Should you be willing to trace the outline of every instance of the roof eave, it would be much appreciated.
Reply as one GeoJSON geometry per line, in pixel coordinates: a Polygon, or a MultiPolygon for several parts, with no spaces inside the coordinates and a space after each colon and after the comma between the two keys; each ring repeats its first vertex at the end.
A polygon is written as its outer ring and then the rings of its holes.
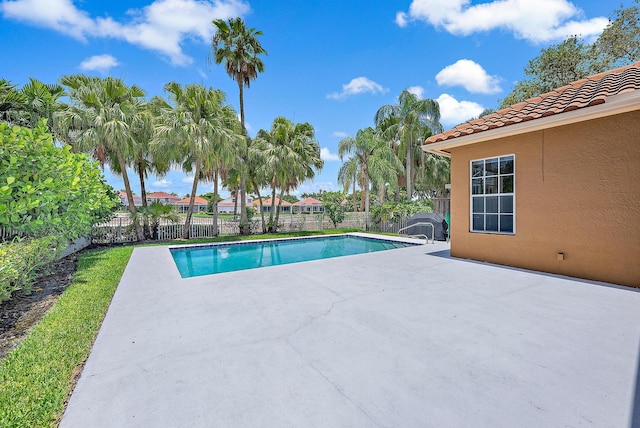
{"type": "Polygon", "coordinates": [[[606,99],[605,103],[590,107],[586,107],[579,109],[529,121],[485,131],[433,143],[425,144],[421,146],[424,151],[450,157],[453,148],[526,133],[575,123],[624,113],[640,109],[640,89],[626,93],[613,96],[606,99]]]}

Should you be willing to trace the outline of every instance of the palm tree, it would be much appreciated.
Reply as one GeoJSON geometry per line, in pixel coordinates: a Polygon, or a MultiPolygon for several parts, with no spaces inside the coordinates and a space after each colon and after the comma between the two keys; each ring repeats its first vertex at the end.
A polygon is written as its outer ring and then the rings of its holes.
{"type": "MultiPolygon", "coordinates": [[[[170,171],[171,161],[161,154],[151,151],[151,146],[154,136],[154,125],[159,113],[159,107],[152,102],[138,101],[140,112],[140,121],[137,127],[133,131],[133,136],[136,142],[131,165],[138,176],[142,206],[144,209],[148,205],[147,201],[146,180],[151,174],[162,177],[170,171]]],[[[143,216],[145,238],[151,237],[151,232],[149,228],[148,217],[143,216]]]]}
{"type": "Polygon", "coordinates": [[[316,172],[322,170],[323,162],[320,156],[320,146],[315,140],[315,134],[313,126],[308,123],[300,123],[296,124],[283,117],[277,117],[272,124],[270,131],[260,130],[256,137],[258,148],[264,152],[263,174],[268,178],[272,193],[272,202],[269,221],[270,231],[274,231],[277,227],[282,200],[285,193],[295,189],[301,182],[314,177],[316,172]],[[278,208],[275,205],[276,192],[279,188],[280,192],[278,208]]]}
{"type": "MultiPolygon", "coordinates": [[[[338,147],[338,153],[341,158],[348,156],[356,160],[347,163],[357,163],[357,167],[360,172],[360,185],[365,203],[364,207],[368,224],[368,220],[370,204],[370,185],[373,184],[376,189],[384,188],[387,183],[396,178],[397,174],[402,171],[402,165],[392,150],[374,129],[368,127],[357,132],[355,138],[347,137],[340,141],[338,147]]],[[[357,168],[354,166],[343,164],[342,172],[343,176],[357,168]]]]}
{"type": "Polygon", "coordinates": [[[439,106],[436,100],[428,99],[420,99],[409,91],[403,90],[399,97],[397,105],[383,105],[376,113],[374,119],[377,127],[390,119],[395,120],[395,124],[386,127],[394,130],[394,141],[398,143],[398,152],[406,157],[405,163],[407,198],[410,202],[413,196],[414,190],[413,182],[414,178],[413,168],[416,152],[423,141],[421,137],[425,134],[425,127],[432,133],[442,132],[442,126],[439,122],[440,118],[439,106]]]}
{"type": "MultiPolygon", "coordinates": [[[[155,128],[155,136],[154,151],[165,154],[170,160],[180,163],[185,172],[193,172],[194,176],[187,215],[183,231],[183,239],[188,239],[196,194],[199,180],[217,178],[217,170],[233,156],[233,145],[239,138],[240,133],[236,114],[232,107],[225,104],[225,95],[221,90],[208,89],[196,84],[182,86],[174,81],[165,85],[165,90],[170,94],[171,104],[157,97],[152,101],[159,107],[160,111],[155,128]]],[[[214,188],[214,200],[217,200],[217,184],[214,188]]]]}
{"type": "Polygon", "coordinates": [[[357,212],[356,199],[356,186],[358,183],[360,174],[361,174],[358,158],[354,157],[351,157],[345,160],[341,158],[343,162],[338,172],[338,183],[344,185],[344,192],[347,193],[350,186],[352,188],[352,200],[353,210],[357,212]]]}
{"type": "MultiPolygon", "coordinates": [[[[244,21],[240,18],[230,18],[228,22],[221,19],[216,19],[211,22],[217,28],[212,40],[213,60],[216,65],[224,62],[227,74],[238,83],[240,106],[240,120],[242,128],[246,133],[245,122],[243,90],[245,85],[249,89],[251,81],[256,79],[258,74],[264,71],[264,63],[259,56],[268,54],[257,38],[262,35],[262,31],[247,27],[244,21]]],[[[240,229],[242,234],[250,234],[250,228],[247,221],[246,208],[246,172],[242,170],[240,187],[241,209],[240,229]]],[[[239,158],[240,163],[246,163],[246,144],[239,158]]]]}
{"type": "Polygon", "coordinates": [[[256,194],[260,208],[262,231],[263,234],[267,232],[264,211],[262,196],[261,197],[260,189],[270,186],[270,178],[265,167],[266,161],[264,148],[259,139],[251,139],[248,150],[248,180],[252,187],[253,192],[256,194]]]}
{"type": "Polygon", "coordinates": [[[149,224],[151,231],[150,238],[154,240],[158,240],[158,232],[160,221],[165,220],[175,223],[179,221],[179,216],[176,212],[174,206],[170,205],[165,205],[158,201],[155,201],[147,206],[140,207],[137,211],[135,215],[137,221],[141,216],[144,223],[149,224]]]}
{"type": "MultiPolygon", "coordinates": [[[[129,88],[122,80],[110,77],[104,79],[82,75],[69,75],[61,78],[61,84],[67,87],[71,103],[54,115],[59,133],[58,137],[78,150],[89,151],[103,164],[108,160],[118,167],[114,170],[122,175],[130,212],[135,217],[136,209],[127,171],[128,160],[132,159],[136,144],[133,132],[140,125],[141,112],[138,101],[146,94],[142,89],[134,85],[129,88]]],[[[143,231],[138,223],[134,222],[138,241],[143,239],[143,231]]]]}
{"type": "Polygon", "coordinates": [[[4,79],[0,79],[0,121],[10,124],[16,124],[20,125],[24,124],[26,108],[26,100],[24,95],[21,91],[17,89],[17,85],[11,83],[11,82],[4,79]]]}
{"type": "Polygon", "coordinates": [[[27,127],[34,128],[41,118],[47,119],[47,125],[51,133],[55,136],[54,127],[54,113],[65,106],[57,100],[66,95],[63,87],[58,84],[46,84],[34,78],[30,78],[30,81],[21,88],[21,93],[24,95],[25,107],[27,111],[27,127]]]}

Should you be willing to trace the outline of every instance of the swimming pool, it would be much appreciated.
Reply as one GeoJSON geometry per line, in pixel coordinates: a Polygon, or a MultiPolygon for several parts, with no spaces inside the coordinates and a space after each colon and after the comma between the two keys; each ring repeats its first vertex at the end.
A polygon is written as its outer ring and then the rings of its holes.
{"type": "Polygon", "coordinates": [[[180,273],[183,278],[271,266],[358,254],[408,247],[418,244],[348,235],[316,237],[255,242],[220,244],[169,249],[180,273]]]}

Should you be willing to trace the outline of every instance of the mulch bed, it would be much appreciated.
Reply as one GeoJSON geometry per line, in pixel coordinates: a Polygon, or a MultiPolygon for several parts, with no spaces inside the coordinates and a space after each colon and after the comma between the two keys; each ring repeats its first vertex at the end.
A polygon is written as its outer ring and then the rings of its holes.
{"type": "Polygon", "coordinates": [[[70,284],[76,271],[79,252],[58,261],[51,266],[50,273],[37,279],[32,288],[32,292],[28,294],[17,292],[11,299],[0,304],[0,359],[4,358],[9,352],[15,348],[28,333],[31,328],[44,316],[62,293],[70,284]]]}

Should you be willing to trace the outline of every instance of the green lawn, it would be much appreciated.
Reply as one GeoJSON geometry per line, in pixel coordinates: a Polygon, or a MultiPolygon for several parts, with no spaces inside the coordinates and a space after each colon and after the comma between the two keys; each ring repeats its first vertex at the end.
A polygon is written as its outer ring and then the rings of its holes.
{"type": "MultiPolygon", "coordinates": [[[[77,271],[72,282],[46,316],[32,330],[19,346],[0,362],[0,427],[44,427],[55,426],[61,417],[67,400],[71,392],[71,385],[74,376],[88,356],[90,350],[120,279],[135,246],[123,246],[87,251],[79,258],[77,271]]],[[[188,243],[225,242],[237,240],[262,239],[319,235],[357,231],[356,229],[320,230],[239,237],[235,236],[192,240],[188,243]]],[[[184,240],[154,245],[165,245],[173,243],[185,244],[184,240]]]]}

